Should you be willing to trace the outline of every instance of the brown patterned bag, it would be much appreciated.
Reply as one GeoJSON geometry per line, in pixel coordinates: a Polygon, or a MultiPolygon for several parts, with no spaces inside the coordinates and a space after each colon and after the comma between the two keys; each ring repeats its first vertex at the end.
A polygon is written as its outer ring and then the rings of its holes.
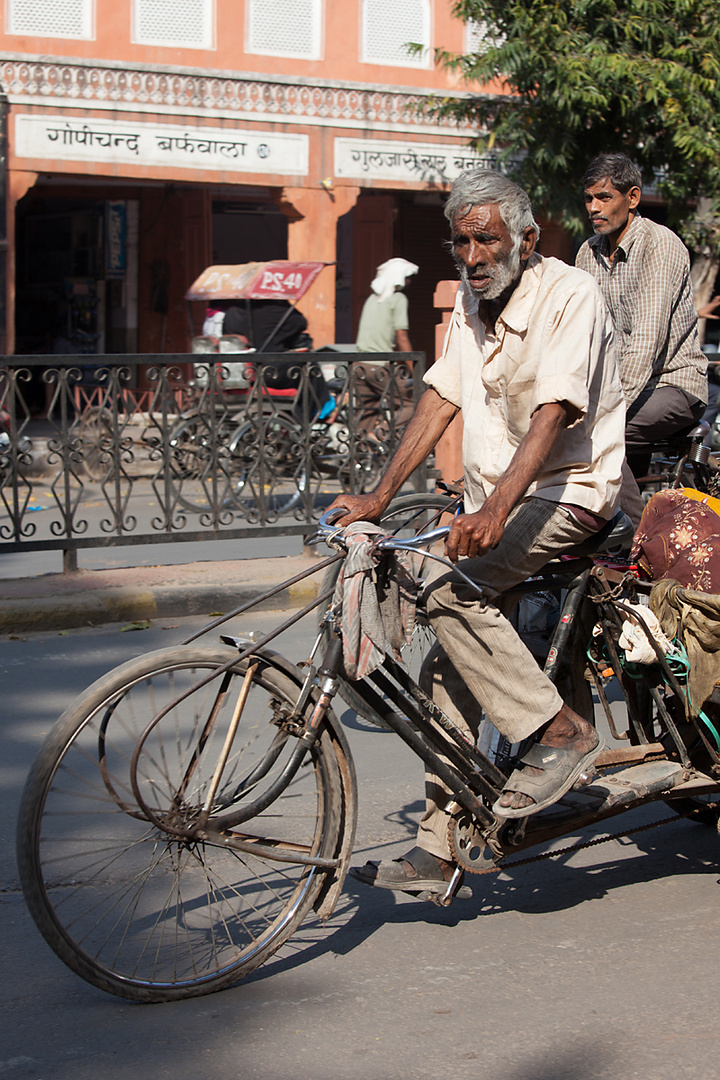
{"type": "Polygon", "coordinates": [[[630,559],[638,564],[641,575],[655,581],[671,579],[688,588],[709,593],[720,593],[720,501],[693,489],[667,489],[654,494],[646,506],[633,542],[630,559]]]}

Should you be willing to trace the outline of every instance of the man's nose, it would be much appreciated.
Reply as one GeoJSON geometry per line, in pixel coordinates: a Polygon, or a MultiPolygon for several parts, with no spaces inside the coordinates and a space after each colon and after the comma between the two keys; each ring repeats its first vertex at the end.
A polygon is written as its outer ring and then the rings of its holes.
{"type": "Polygon", "coordinates": [[[587,211],[590,216],[600,212],[602,208],[602,204],[599,200],[592,198],[587,204],[587,211]]]}
{"type": "Polygon", "coordinates": [[[478,242],[473,239],[471,239],[467,246],[466,261],[468,267],[472,268],[483,262],[483,248],[478,242]]]}

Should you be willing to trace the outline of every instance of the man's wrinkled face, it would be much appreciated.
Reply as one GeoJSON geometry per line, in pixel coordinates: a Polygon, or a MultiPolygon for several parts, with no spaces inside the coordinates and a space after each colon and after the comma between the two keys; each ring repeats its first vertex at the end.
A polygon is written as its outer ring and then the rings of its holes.
{"type": "Polygon", "coordinates": [[[518,280],[522,271],[521,244],[515,244],[506,227],[497,204],[473,206],[465,216],[456,216],[452,223],[452,246],[453,256],[462,278],[476,296],[483,300],[495,300],[518,280]]]}
{"type": "Polygon", "coordinates": [[[603,235],[621,237],[626,230],[631,220],[631,214],[640,202],[640,188],[633,187],[625,194],[616,189],[609,177],[587,187],[584,192],[585,204],[594,233],[603,235]]]}

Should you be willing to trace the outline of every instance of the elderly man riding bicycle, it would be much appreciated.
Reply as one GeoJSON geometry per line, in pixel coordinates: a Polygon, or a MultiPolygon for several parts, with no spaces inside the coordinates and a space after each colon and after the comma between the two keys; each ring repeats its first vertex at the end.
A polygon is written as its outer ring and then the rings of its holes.
{"type": "MultiPolygon", "coordinates": [[[[442,570],[426,589],[427,609],[438,641],[423,665],[421,681],[447,715],[475,737],[482,710],[511,743],[534,739],[493,808],[500,817],[524,817],[551,805],[568,791],[601,751],[601,741],[594,727],[564,701],[497,606],[501,594],[601,529],[616,513],[624,451],[625,405],[613,347],[613,325],[597,284],[588,273],[535,253],[539,233],[526,192],[498,173],[482,169],[464,174],[454,183],[444,211],[452,226],[452,249],[462,282],[441,356],[425,375],[427,387],[396,453],[374,493],[362,496],[340,496],[335,503],[349,510],[340,523],[379,518],[403,483],[426,457],[459,410],[464,420],[463,460],[466,482],[466,513],[454,519],[446,544],[447,556],[483,587],[483,600],[450,571],[442,570]]],[[[427,808],[419,827],[418,844],[402,859],[367,864],[353,872],[361,881],[387,889],[416,891],[449,879],[453,870],[447,836],[449,796],[438,780],[427,776],[427,808]]]]}

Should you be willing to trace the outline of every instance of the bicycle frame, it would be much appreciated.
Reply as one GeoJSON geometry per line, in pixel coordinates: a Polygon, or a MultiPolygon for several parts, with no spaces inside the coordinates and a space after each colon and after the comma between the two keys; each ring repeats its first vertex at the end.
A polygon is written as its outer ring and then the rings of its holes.
{"type": "MultiPolygon", "coordinates": [[[[508,758],[506,771],[484,754],[426,694],[406,669],[386,654],[379,668],[353,684],[357,694],[451,791],[450,813],[469,813],[483,844],[489,847],[495,859],[550,840],[653,800],[720,792],[720,757],[689,707],[687,695],[656,644],[658,668],[644,669],[629,684],[615,644],[628,605],[614,594],[625,586],[648,590],[622,567],[614,568],[588,556],[555,560],[536,576],[506,591],[502,599],[507,608],[525,595],[549,590],[565,592],[561,615],[550,644],[543,670],[556,685],[571,670],[575,643],[589,641],[593,626],[609,657],[608,662],[622,689],[631,727],[625,735],[616,732],[605,691],[592,660],[588,663],[594,687],[615,736],[629,739],[630,747],[602,752],[586,781],[541,815],[509,820],[495,817],[490,808],[501,793],[514,759],[508,758]],[[661,678],[684,725],[711,764],[706,773],[698,770],[692,759],[693,744],[679,728],[659,689],[661,678]],[[595,770],[624,765],[624,771],[603,782],[595,770]],[[657,723],[662,729],[658,737],[653,730],[657,723]]],[[[336,631],[318,667],[313,661],[323,641],[323,626],[317,635],[296,702],[282,723],[298,742],[282,773],[259,799],[247,801],[229,811],[204,815],[189,828],[177,829],[177,836],[244,847],[241,838],[228,838],[229,831],[265,811],[289,785],[314,744],[345,676],[337,610],[330,609],[325,617],[336,631]],[[309,720],[303,721],[308,705],[312,706],[309,720]]],[[[153,718],[136,748],[131,770],[135,799],[146,817],[166,832],[168,825],[157,820],[143,800],[137,780],[137,761],[153,728],[176,702],[153,718]]],[[[422,547],[447,534],[445,526],[409,541],[385,537],[376,545],[382,550],[417,550],[445,562],[422,547]]],[[[276,633],[255,646],[227,636],[223,640],[240,648],[236,662],[263,663],[265,645],[276,633]]],[[[325,866],[310,856],[277,854],[277,859],[325,866]]],[[[320,530],[331,542],[342,530],[331,528],[323,517],[320,530]]],[[[654,642],[648,628],[643,624],[648,640],[654,642]]],[[[216,670],[205,681],[222,674],[216,670]]]]}
{"type": "MultiPolygon", "coordinates": [[[[372,674],[353,683],[356,692],[452,792],[451,812],[464,811],[471,815],[496,859],[558,837],[653,800],[719,791],[720,757],[689,707],[686,692],[656,645],[658,669],[648,668],[636,675],[634,687],[622,666],[615,643],[628,605],[614,594],[619,587],[630,584],[638,591],[649,591],[622,567],[612,568],[589,556],[552,562],[541,574],[507,591],[502,599],[506,605],[534,592],[553,590],[566,592],[561,614],[549,647],[544,673],[557,684],[572,667],[572,652],[578,640],[587,641],[595,625],[622,690],[630,722],[629,747],[604,751],[594,768],[626,767],[612,778],[609,792],[594,769],[585,788],[579,788],[542,815],[513,820],[497,819],[489,808],[502,792],[507,775],[462,732],[423,691],[407,671],[388,655],[372,674]],[[658,688],[662,680],[674,709],[710,761],[709,775],[694,766],[688,744],[658,688]],[[625,788],[617,787],[624,776],[625,788]]],[[[331,701],[343,674],[341,641],[338,636],[330,645],[317,671],[323,693],[331,701]]],[[[597,666],[589,664],[591,675],[601,706],[618,736],[597,666]]],[[[418,547],[418,542],[430,543],[448,531],[440,528],[413,542],[383,541],[377,546],[398,549],[418,547]]]]}

